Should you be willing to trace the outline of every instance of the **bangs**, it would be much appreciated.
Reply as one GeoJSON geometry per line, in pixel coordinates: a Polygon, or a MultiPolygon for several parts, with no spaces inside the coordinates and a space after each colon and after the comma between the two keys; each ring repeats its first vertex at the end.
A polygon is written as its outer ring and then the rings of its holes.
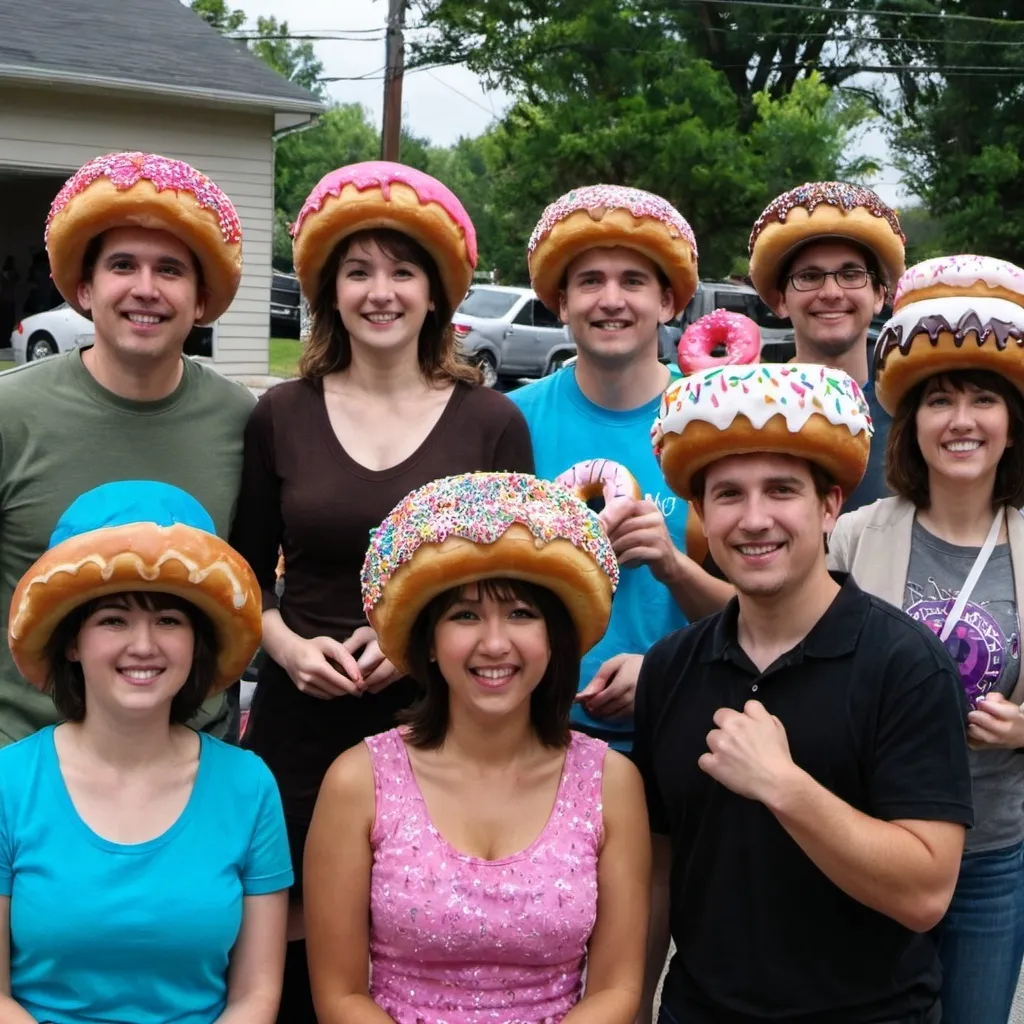
{"type": "Polygon", "coordinates": [[[91,599],[78,608],[82,620],[89,617],[100,607],[114,603],[122,603],[129,608],[135,608],[151,612],[157,611],[176,610],[191,615],[195,613],[197,607],[185,599],[168,593],[153,591],[128,591],[91,599]]]}
{"type": "Polygon", "coordinates": [[[410,263],[427,272],[434,268],[434,262],[425,249],[411,237],[402,232],[392,229],[380,228],[356,232],[347,239],[346,256],[354,245],[375,243],[386,256],[395,261],[410,263]]]}
{"type": "Polygon", "coordinates": [[[467,597],[478,600],[488,597],[497,602],[506,602],[521,601],[535,610],[540,611],[536,594],[537,586],[526,581],[508,578],[489,578],[465,584],[461,587],[456,587],[446,592],[437,599],[438,606],[436,613],[438,619],[457,602],[467,597]]]}
{"type": "Polygon", "coordinates": [[[969,386],[982,391],[988,391],[1006,398],[1016,390],[1006,379],[993,371],[977,369],[964,369],[937,374],[926,381],[922,398],[940,389],[952,390],[962,394],[969,386]]]}

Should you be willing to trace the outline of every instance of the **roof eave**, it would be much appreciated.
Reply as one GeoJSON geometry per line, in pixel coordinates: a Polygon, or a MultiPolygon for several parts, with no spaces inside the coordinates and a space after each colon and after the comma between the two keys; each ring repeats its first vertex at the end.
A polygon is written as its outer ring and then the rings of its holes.
{"type": "Polygon", "coordinates": [[[128,92],[140,95],[202,102],[212,106],[260,109],[277,113],[294,113],[312,116],[321,113],[327,109],[325,104],[311,97],[308,101],[295,97],[241,93],[205,88],[189,88],[158,83],[142,82],[96,75],[86,75],[28,66],[0,65],[0,81],[54,87],[72,87],[106,91],[128,92]]]}

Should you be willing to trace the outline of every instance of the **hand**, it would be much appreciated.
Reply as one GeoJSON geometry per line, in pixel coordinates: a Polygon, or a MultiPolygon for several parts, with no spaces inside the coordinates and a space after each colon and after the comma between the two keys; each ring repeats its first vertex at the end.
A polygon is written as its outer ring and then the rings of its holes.
{"type": "Polygon", "coordinates": [[[637,682],[643,659],[643,655],[631,654],[619,654],[605,661],[585,688],[578,693],[575,699],[592,717],[616,720],[631,717],[634,711],[637,682]]]}
{"type": "Polygon", "coordinates": [[[728,708],[720,708],[712,718],[716,727],[709,733],[707,739],[709,751],[698,759],[699,767],[719,782],[739,795],[768,804],[773,794],[779,791],[796,767],[792,759],[785,730],[780,720],[769,713],[759,701],[749,700],[741,712],[728,708]]]}
{"type": "Polygon", "coordinates": [[[675,546],[670,536],[664,516],[656,504],[650,500],[618,499],[609,503],[600,515],[620,565],[627,568],[647,564],[658,582],[668,583],[674,572],[679,558],[685,557],[675,546]]]}
{"type": "Polygon", "coordinates": [[[356,659],[356,663],[364,682],[364,689],[371,693],[379,692],[398,679],[402,677],[402,673],[397,670],[381,651],[375,631],[368,625],[356,629],[343,645],[356,659]]]}
{"type": "Polygon", "coordinates": [[[1024,747],[1024,709],[997,692],[991,692],[980,698],[976,708],[967,715],[967,735],[970,746],[975,749],[1012,748],[1024,747]]]}
{"type": "Polygon", "coordinates": [[[360,696],[365,687],[359,667],[354,657],[344,645],[330,637],[320,636],[311,639],[297,638],[290,646],[283,667],[297,688],[305,694],[322,699],[331,699],[348,694],[360,696]]]}

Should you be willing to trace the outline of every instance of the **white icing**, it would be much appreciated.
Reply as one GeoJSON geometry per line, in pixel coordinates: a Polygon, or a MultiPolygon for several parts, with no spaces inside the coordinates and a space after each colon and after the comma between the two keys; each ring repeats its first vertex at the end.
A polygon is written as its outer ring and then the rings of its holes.
{"type": "Polygon", "coordinates": [[[846,427],[853,435],[872,430],[869,410],[859,386],[842,371],[814,364],[753,364],[745,366],[731,366],[698,372],[673,383],[663,395],[660,414],[652,429],[652,441],[657,453],[665,434],[682,432],[689,423],[696,421],[709,423],[721,431],[727,429],[738,415],[743,414],[756,429],[761,429],[772,416],[782,415],[789,430],[797,434],[816,412],[835,425],[846,427]]]}
{"type": "Polygon", "coordinates": [[[910,333],[924,317],[943,316],[953,328],[964,315],[972,311],[976,314],[983,325],[992,319],[1010,323],[1024,329],[1024,307],[1008,300],[995,298],[979,298],[972,296],[954,296],[926,299],[903,306],[884,325],[883,332],[896,325],[902,328],[901,338],[905,342],[911,337],[910,333]]]}
{"type": "Polygon", "coordinates": [[[1006,261],[977,255],[955,255],[934,258],[915,265],[908,269],[899,280],[893,304],[898,305],[908,292],[943,285],[960,288],[968,288],[980,282],[994,288],[1001,287],[1024,296],[1024,269],[1006,261]]]}

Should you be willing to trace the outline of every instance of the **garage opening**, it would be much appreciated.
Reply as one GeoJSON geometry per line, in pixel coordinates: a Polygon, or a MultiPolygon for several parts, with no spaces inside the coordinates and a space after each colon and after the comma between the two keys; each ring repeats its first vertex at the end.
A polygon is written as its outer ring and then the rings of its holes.
{"type": "MultiPolygon", "coordinates": [[[[51,202],[69,175],[0,166],[0,370],[11,360],[22,362],[92,342],[92,324],[67,307],[52,281],[44,241],[45,224],[51,202]]],[[[214,327],[195,327],[186,342],[185,354],[212,358],[214,327]]]]}

